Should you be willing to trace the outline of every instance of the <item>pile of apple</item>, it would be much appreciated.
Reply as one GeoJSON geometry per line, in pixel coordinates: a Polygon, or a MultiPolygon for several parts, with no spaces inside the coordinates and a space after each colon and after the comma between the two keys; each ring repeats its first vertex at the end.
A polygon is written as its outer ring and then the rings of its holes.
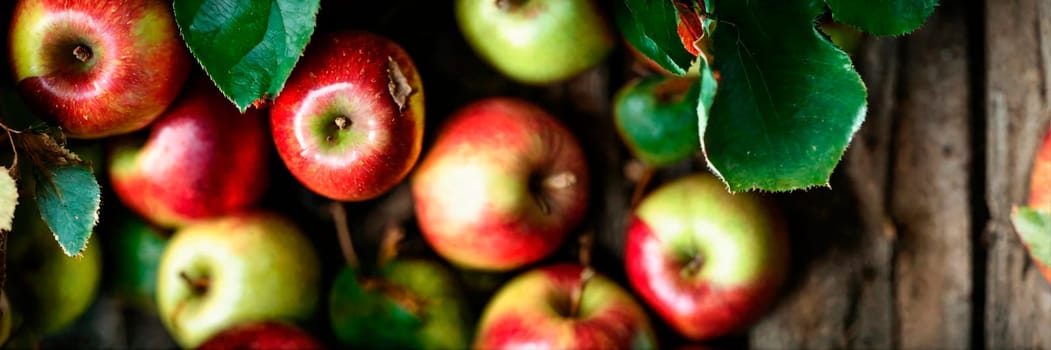
{"type": "MultiPolygon", "coordinates": [[[[496,97],[470,102],[444,121],[428,150],[424,150],[424,85],[413,61],[397,43],[373,33],[348,30],[315,34],[282,91],[270,105],[240,113],[197,67],[179,35],[168,1],[131,0],[112,8],[89,1],[22,0],[16,6],[10,30],[10,61],[19,92],[37,113],[71,138],[99,141],[107,146],[107,157],[96,166],[117,197],[103,199],[106,205],[122,204],[136,215],[98,236],[125,245],[111,270],[130,301],[155,312],[178,345],[187,348],[319,348],[323,345],[373,348],[657,348],[656,327],[668,326],[689,341],[704,341],[744,331],[771,305],[788,269],[786,225],[770,202],[755,193],[731,194],[717,177],[699,173],[672,181],[647,194],[634,209],[626,235],[623,267],[630,289],[601,274],[587,260],[552,262],[548,258],[580,231],[591,201],[602,200],[589,192],[592,174],[577,138],[557,116],[526,100],[496,97]],[[272,161],[281,161],[301,186],[335,203],[371,201],[407,181],[420,234],[440,260],[391,256],[376,266],[364,266],[352,258],[328,281],[315,241],[329,241],[330,232],[308,232],[282,208],[262,208],[259,201],[270,188],[298,185],[274,182],[267,169],[272,161]],[[515,275],[496,290],[482,314],[473,316],[457,279],[457,269],[515,275]],[[652,313],[663,323],[650,323],[652,313]]],[[[593,2],[585,0],[522,1],[458,0],[454,8],[463,33],[476,53],[505,75],[523,84],[540,85],[564,81],[600,63],[616,45],[615,34],[593,2]],[[579,43],[568,49],[539,51],[518,44],[521,40],[564,41],[568,38],[579,43]]],[[[2,338],[23,346],[68,327],[91,304],[100,281],[98,244],[90,244],[81,258],[64,258],[41,222],[23,204],[10,242],[7,293],[17,320],[4,319],[2,338]],[[48,275],[60,275],[53,286],[36,284],[48,275]]],[[[616,98],[616,122],[627,147],[651,169],[688,160],[697,149],[696,106],[686,99],[692,79],[656,76],[628,84],[616,98]]],[[[333,209],[337,229],[348,241],[345,214],[333,209]]]]}

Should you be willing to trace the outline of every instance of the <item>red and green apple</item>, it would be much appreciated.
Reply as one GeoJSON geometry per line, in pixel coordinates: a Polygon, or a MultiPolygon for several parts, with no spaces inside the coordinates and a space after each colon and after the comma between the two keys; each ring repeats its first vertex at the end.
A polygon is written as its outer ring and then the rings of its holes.
{"type": "Polygon", "coordinates": [[[373,198],[388,191],[405,177],[414,165],[421,152],[424,126],[424,95],[420,77],[411,58],[397,43],[378,35],[359,31],[342,31],[313,39],[270,111],[273,138],[280,156],[291,173],[307,188],[323,196],[339,201],[360,201],[373,198]]]}
{"type": "Polygon", "coordinates": [[[1030,178],[1030,189],[1028,206],[1014,209],[1012,219],[1016,232],[1028,251],[1030,256],[1047,281],[1051,284],[1051,128],[1049,128],[1040,147],[1037,152],[1030,178]]]}
{"type": "Polygon", "coordinates": [[[457,0],[455,5],[457,22],[466,40],[476,53],[503,74],[519,82],[530,84],[549,84],[568,79],[600,63],[615,47],[613,30],[594,0],[457,0]]]}
{"type": "Polygon", "coordinates": [[[587,163],[575,136],[556,119],[539,107],[521,100],[505,98],[489,98],[472,103],[458,111],[446,121],[431,149],[413,176],[411,181],[417,220],[425,239],[440,255],[461,267],[479,270],[510,270],[538,261],[553,252],[582,218],[587,208],[589,179],[587,163]]]}
{"type": "Polygon", "coordinates": [[[143,128],[159,116],[177,96],[185,81],[192,63],[189,53],[178,33],[170,2],[158,0],[101,1],[25,0],[18,1],[13,13],[9,35],[9,58],[18,89],[28,102],[41,113],[41,117],[61,127],[67,136],[78,138],[98,138],[131,132],[143,128]]]}
{"type": "Polygon", "coordinates": [[[743,331],[761,316],[773,302],[786,277],[789,260],[788,239],[782,216],[765,198],[753,193],[731,194],[720,180],[709,174],[695,174],[664,185],[643,199],[632,215],[625,242],[625,261],[628,280],[645,302],[674,329],[690,340],[705,340],[743,331]]]}
{"type": "Polygon", "coordinates": [[[114,191],[122,202],[138,214],[156,224],[166,227],[176,227],[196,221],[243,211],[255,205],[265,191],[267,183],[267,160],[270,148],[264,115],[255,110],[249,110],[243,115],[206,80],[200,79],[150,127],[150,134],[143,145],[133,135],[116,141],[110,149],[109,174],[114,191]]]}
{"type": "Polygon", "coordinates": [[[199,346],[196,350],[225,350],[229,349],[252,350],[320,350],[325,348],[320,342],[307,332],[290,323],[270,321],[261,321],[250,323],[240,324],[229,328],[214,336],[199,346]]]}
{"type": "Polygon", "coordinates": [[[278,214],[263,212],[246,212],[192,224],[177,231],[170,240],[162,256],[157,276],[157,302],[160,318],[179,345],[186,348],[194,348],[221,331],[238,324],[264,320],[303,321],[312,316],[318,303],[320,283],[320,261],[311,243],[300,229],[291,221],[278,214]]]}
{"type": "Polygon", "coordinates": [[[584,268],[577,264],[557,264],[531,270],[511,280],[498,291],[486,307],[481,317],[473,347],[479,349],[511,349],[520,348],[543,349],[657,349],[656,337],[645,311],[628,292],[614,282],[599,274],[584,277],[584,268]]]}

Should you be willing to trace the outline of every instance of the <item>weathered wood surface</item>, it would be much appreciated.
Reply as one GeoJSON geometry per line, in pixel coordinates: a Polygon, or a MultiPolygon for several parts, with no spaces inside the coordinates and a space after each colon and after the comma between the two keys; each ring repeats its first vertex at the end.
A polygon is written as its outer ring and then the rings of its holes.
{"type": "MultiPolygon", "coordinates": [[[[789,216],[793,251],[792,274],[779,302],[749,333],[716,343],[727,348],[788,349],[884,349],[1051,348],[1051,289],[1031,266],[1008,221],[1011,205],[1023,201],[1035,145],[1051,113],[1051,0],[974,0],[944,2],[924,28],[908,37],[869,39],[855,60],[869,90],[869,111],[866,122],[852,143],[829,188],[774,195],[789,216]]],[[[608,62],[567,83],[549,87],[528,87],[508,82],[471,53],[455,27],[447,3],[394,0],[387,2],[326,3],[321,15],[319,32],[352,24],[387,35],[402,44],[419,65],[427,95],[427,147],[442,120],[459,107],[481,97],[501,95],[528,98],[557,115],[580,137],[593,173],[591,212],[581,231],[594,231],[598,237],[595,258],[600,269],[623,283],[620,261],[630,197],[634,185],[623,170],[631,160],[615,134],[610,113],[612,93],[638,72],[629,55],[619,50],[608,62]],[[391,26],[393,20],[414,25],[391,26]]],[[[174,347],[154,317],[129,310],[104,289],[99,301],[74,329],[41,345],[45,347],[174,347]]],[[[349,205],[359,250],[370,252],[388,225],[403,224],[409,233],[404,249],[409,254],[429,254],[414,228],[410,198],[404,185],[388,195],[371,202],[349,205]]],[[[291,211],[313,236],[328,266],[338,266],[339,252],[319,199],[303,194],[277,163],[274,180],[286,185],[267,194],[266,207],[291,211]]],[[[705,167],[697,159],[659,172],[655,184],[705,167]]],[[[672,347],[684,342],[655,319],[664,346],[672,347]]],[[[330,341],[324,315],[308,325],[330,341]]],[[[568,243],[552,260],[573,259],[573,250],[568,243]]],[[[484,291],[470,301],[476,310],[485,304],[484,291]]]]}
{"type": "Polygon", "coordinates": [[[1051,0],[990,0],[985,3],[986,80],[988,85],[984,95],[986,131],[984,201],[989,217],[983,227],[987,256],[985,294],[984,313],[984,345],[991,349],[1022,348],[1051,349],[1051,288],[1032,265],[1008,221],[1012,204],[1023,203],[1028,191],[1028,179],[1037,145],[1047,128],[1051,112],[1051,0]]]}

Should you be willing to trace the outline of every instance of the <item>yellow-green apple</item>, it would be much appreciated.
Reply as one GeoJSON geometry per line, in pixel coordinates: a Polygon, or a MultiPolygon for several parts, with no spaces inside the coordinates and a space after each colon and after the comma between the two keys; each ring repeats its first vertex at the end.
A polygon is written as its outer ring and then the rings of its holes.
{"type": "Polygon", "coordinates": [[[325,347],[308,333],[292,324],[272,321],[257,322],[235,325],[214,336],[199,346],[196,350],[225,350],[229,349],[252,350],[321,350],[325,347]]]}
{"type": "Polygon", "coordinates": [[[158,0],[101,1],[22,0],[15,7],[9,33],[9,58],[18,89],[30,104],[40,111],[41,117],[60,126],[67,136],[79,138],[96,138],[131,132],[143,128],[160,115],[177,96],[188,74],[192,62],[175,24],[170,2],[158,0]]]}
{"type": "Polygon", "coordinates": [[[584,282],[583,276],[584,268],[576,264],[557,264],[531,270],[511,280],[498,291],[486,307],[479,322],[473,347],[479,349],[651,349],[657,347],[655,335],[646,313],[630,294],[615,283],[602,275],[594,274],[584,282]]]}
{"type": "Polygon", "coordinates": [[[613,31],[594,0],[456,0],[455,8],[457,21],[466,40],[476,53],[505,75],[519,82],[530,84],[549,84],[570,78],[600,63],[615,46],[613,31]]]}
{"type": "Polygon", "coordinates": [[[419,156],[422,145],[424,122],[424,95],[420,77],[412,60],[398,44],[384,37],[361,31],[343,31],[322,36],[312,41],[270,111],[272,134],[279,154],[291,173],[307,188],[330,199],[346,201],[359,201],[373,198],[389,190],[406,176],[419,156]]]}
{"type": "Polygon", "coordinates": [[[182,97],[150,127],[150,135],[143,144],[130,137],[115,142],[110,151],[109,173],[113,189],[122,202],[138,214],[159,225],[169,227],[184,225],[191,222],[237,212],[252,207],[265,191],[267,180],[267,160],[270,145],[264,115],[250,108],[243,116],[204,78],[189,87],[182,97]]]}
{"type": "Polygon", "coordinates": [[[13,324],[12,323],[13,321],[11,305],[5,292],[0,291],[0,346],[5,345],[11,334],[13,324]]]}
{"type": "Polygon", "coordinates": [[[354,348],[437,349],[464,349],[469,345],[471,326],[462,295],[451,272],[437,262],[418,259],[399,259],[384,264],[375,276],[362,276],[352,268],[345,268],[337,277],[329,296],[329,316],[334,333],[342,345],[354,348]]]}
{"type": "Polygon", "coordinates": [[[237,214],[196,223],[180,229],[172,236],[162,256],[157,278],[157,303],[161,319],[176,341],[185,348],[194,348],[212,336],[233,325],[255,321],[269,320],[304,321],[314,313],[319,296],[320,262],[309,240],[294,223],[278,214],[263,212],[244,212],[237,214]]]}
{"type": "Polygon", "coordinates": [[[586,160],[574,135],[552,116],[537,106],[521,100],[506,98],[490,98],[475,102],[459,110],[446,122],[428,154],[412,177],[412,188],[418,223],[425,239],[442,256],[461,267],[479,270],[510,270],[538,261],[553,252],[582,218],[587,208],[589,179],[586,160]]]}
{"type": "Polygon", "coordinates": [[[102,258],[96,238],[91,238],[80,256],[68,257],[58,245],[53,234],[37,213],[36,204],[31,200],[24,200],[17,207],[13,231],[8,236],[7,254],[6,291],[15,310],[24,319],[15,337],[31,343],[34,339],[62,331],[84,313],[95,299],[101,276],[102,258]]]}
{"type": "Polygon", "coordinates": [[[633,155],[646,163],[655,166],[666,166],[687,158],[701,147],[696,126],[698,122],[697,111],[697,80],[658,76],[652,76],[631,81],[617,93],[614,103],[614,119],[619,135],[633,155]]]}
{"type": "Polygon", "coordinates": [[[156,306],[155,302],[157,273],[161,257],[167,243],[167,234],[162,230],[150,225],[137,217],[129,215],[124,217],[121,221],[105,234],[103,242],[106,246],[106,253],[107,263],[111,264],[107,270],[112,274],[110,280],[113,284],[118,295],[135,307],[150,314],[156,313],[156,306]]]}
{"type": "Polygon", "coordinates": [[[710,339],[743,330],[759,317],[772,303],[786,276],[789,256],[787,235],[782,216],[768,201],[754,193],[731,194],[720,180],[708,174],[695,174],[666,184],[644,198],[633,214],[627,231],[625,255],[626,272],[629,282],[651,308],[680,334],[692,340],[710,339]]]}

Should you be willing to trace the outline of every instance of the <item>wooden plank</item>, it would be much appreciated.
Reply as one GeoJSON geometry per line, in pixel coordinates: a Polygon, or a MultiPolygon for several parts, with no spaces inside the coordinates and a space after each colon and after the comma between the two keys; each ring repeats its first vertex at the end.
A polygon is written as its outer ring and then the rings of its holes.
{"type": "Polygon", "coordinates": [[[909,349],[930,349],[934,348],[967,349],[971,347],[972,239],[970,180],[972,165],[970,85],[966,12],[962,3],[944,3],[921,29],[906,38],[899,117],[895,132],[891,211],[898,232],[898,247],[894,261],[898,347],[909,349]]]}
{"type": "Polygon", "coordinates": [[[891,348],[893,344],[893,297],[891,281],[891,262],[894,237],[885,208],[886,183],[890,137],[895,101],[895,89],[898,72],[897,57],[897,39],[873,39],[867,41],[859,56],[855,57],[859,70],[869,89],[869,113],[863,126],[853,141],[844,160],[846,178],[834,177],[832,190],[812,191],[785,196],[790,217],[803,217],[793,224],[793,281],[778,306],[753,329],[750,335],[750,346],[760,349],[837,348],[891,348]],[[808,213],[804,208],[826,207],[808,213]],[[826,208],[840,208],[838,213],[830,213],[826,208]]]}
{"type": "Polygon", "coordinates": [[[986,273],[985,346],[992,349],[1009,348],[1051,349],[1051,288],[1033,267],[1009,223],[1010,205],[1023,202],[1028,188],[1028,178],[1037,145],[1051,115],[1051,34],[1051,0],[989,0],[985,3],[987,80],[986,103],[986,147],[985,192],[990,221],[985,224],[985,236],[988,243],[988,261],[986,273]]]}

